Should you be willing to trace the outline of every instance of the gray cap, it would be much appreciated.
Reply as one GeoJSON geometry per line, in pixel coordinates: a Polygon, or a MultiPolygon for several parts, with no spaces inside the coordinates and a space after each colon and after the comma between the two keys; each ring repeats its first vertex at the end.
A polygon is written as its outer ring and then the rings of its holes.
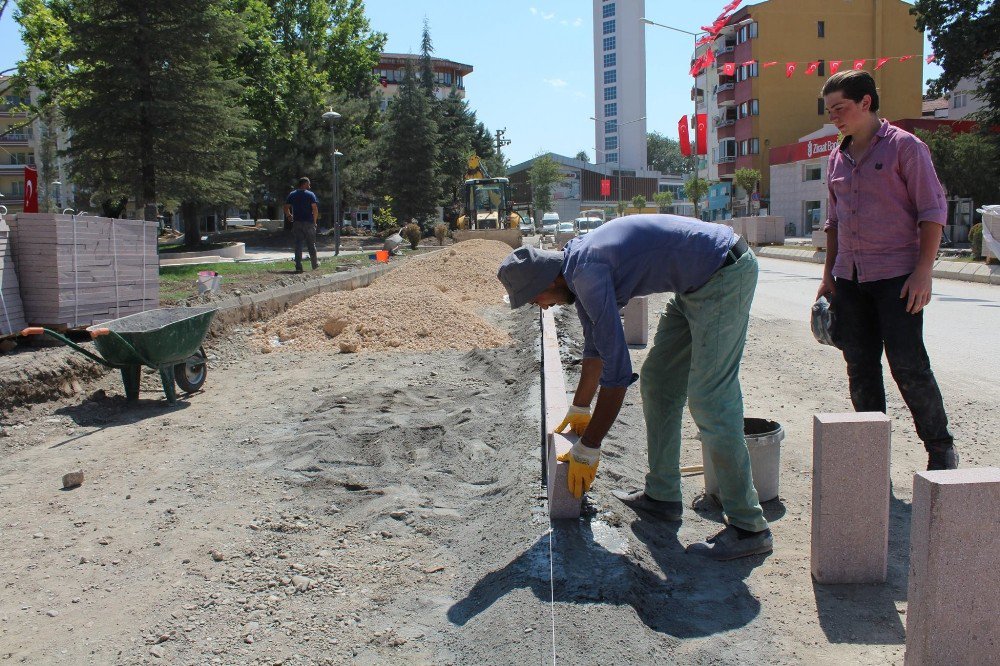
{"type": "Polygon", "coordinates": [[[498,270],[498,277],[507,291],[512,309],[520,307],[528,303],[539,294],[550,286],[562,271],[563,252],[540,250],[529,244],[516,249],[503,260],[498,270]]]}

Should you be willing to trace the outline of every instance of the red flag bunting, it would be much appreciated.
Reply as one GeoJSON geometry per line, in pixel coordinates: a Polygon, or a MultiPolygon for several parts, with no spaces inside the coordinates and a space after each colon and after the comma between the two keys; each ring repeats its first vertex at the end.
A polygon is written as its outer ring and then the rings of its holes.
{"type": "Polygon", "coordinates": [[[742,3],[742,0],[733,0],[725,5],[723,10],[725,14],[731,12],[734,10],[742,3]]]}
{"type": "Polygon", "coordinates": [[[688,124],[688,116],[684,114],[678,123],[679,142],[681,154],[686,157],[691,155],[691,151],[690,138],[688,124]]]}
{"type": "Polygon", "coordinates": [[[819,65],[819,61],[813,61],[808,64],[805,74],[810,75],[814,74],[818,71],[819,65]]]}
{"type": "Polygon", "coordinates": [[[865,63],[865,59],[856,59],[858,60],[854,60],[853,67],[853,69],[858,70],[860,70],[864,68],[865,63]]]}
{"type": "Polygon", "coordinates": [[[697,47],[714,42],[717,38],[717,36],[709,34],[702,37],[696,42],[695,46],[697,47]]]}
{"type": "Polygon", "coordinates": [[[835,60],[830,62],[830,71],[831,75],[837,73],[842,63],[842,60],[835,60]]]}
{"type": "Polygon", "coordinates": [[[881,68],[888,62],[889,62],[890,58],[886,58],[884,57],[882,58],[878,58],[875,70],[879,70],[881,68]]]}
{"type": "Polygon", "coordinates": [[[735,70],[736,66],[735,63],[725,63],[723,66],[723,71],[724,75],[728,76],[732,76],[735,74],[735,70]]]}
{"type": "Polygon", "coordinates": [[[611,180],[606,178],[602,178],[600,182],[600,196],[605,197],[609,197],[611,194],[611,180]]]}
{"type": "Polygon", "coordinates": [[[707,114],[697,114],[697,132],[696,137],[697,147],[696,151],[698,155],[707,155],[707,114]]]}
{"type": "Polygon", "coordinates": [[[933,54],[929,54],[926,58],[926,63],[929,64],[934,61],[935,61],[936,57],[936,55],[932,53],[933,54]]]}
{"type": "Polygon", "coordinates": [[[915,57],[914,55],[907,55],[899,58],[899,62],[905,62],[915,57]]]}
{"type": "Polygon", "coordinates": [[[24,167],[24,193],[23,212],[28,213],[38,213],[38,173],[35,168],[28,167],[24,167]]]}
{"type": "Polygon", "coordinates": [[[793,75],[797,67],[797,63],[793,62],[787,62],[786,65],[786,77],[789,78],[793,75]]]}
{"type": "Polygon", "coordinates": [[[779,63],[776,61],[770,61],[763,63],[762,67],[767,68],[777,65],[779,63]]]}

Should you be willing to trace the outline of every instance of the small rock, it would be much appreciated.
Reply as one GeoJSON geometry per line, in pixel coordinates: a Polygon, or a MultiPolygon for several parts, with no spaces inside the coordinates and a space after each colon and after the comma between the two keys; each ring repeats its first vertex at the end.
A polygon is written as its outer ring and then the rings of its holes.
{"type": "Polygon", "coordinates": [[[438,565],[440,566],[435,566],[429,567],[424,569],[424,573],[429,574],[435,573],[443,571],[446,567],[438,565]]]}
{"type": "Polygon", "coordinates": [[[0,438],[10,437],[11,436],[9,430],[5,427],[0,427],[0,438]]]}
{"type": "Polygon", "coordinates": [[[111,541],[111,537],[104,536],[104,537],[99,538],[97,542],[101,545],[109,545],[111,541]]]}
{"type": "Polygon", "coordinates": [[[44,533],[40,532],[38,532],[33,534],[33,538],[35,539],[39,539],[44,538],[44,533]]]}
{"type": "Polygon", "coordinates": [[[225,555],[221,551],[217,550],[212,550],[211,553],[212,559],[217,562],[223,561],[225,559],[225,555]]]}
{"type": "Polygon", "coordinates": [[[407,511],[398,510],[390,513],[390,517],[397,520],[401,520],[405,519],[408,515],[407,511]]]}
{"type": "Polygon", "coordinates": [[[171,638],[170,634],[162,634],[157,638],[156,643],[162,643],[167,641],[171,639],[171,638]]]}
{"type": "Polygon", "coordinates": [[[63,475],[62,480],[62,485],[63,489],[69,489],[81,486],[84,481],[84,474],[82,470],[76,470],[63,475]]]}
{"type": "Polygon", "coordinates": [[[9,339],[5,339],[7,340],[0,341],[0,353],[7,353],[14,350],[18,344],[14,341],[9,339]]]}
{"type": "Polygon", "coordinates": [[[150,650],[150,654],[154,657],[158,659],[162,659],[166,653],[163,647],[157,646],[153,646],[150,650]]]}
{"type": "Polygon", "coordinates": [[[47,612],[46,610],[46,615],[50,617],[57,617],[60,613],[56,610],[48,610],[47,612]]]}
{"type": "Polygon", "coordinates": [[[304,592],[315,586],[315,581],[307,576],[297,575],[291,578],[291,582],[292,584],[298,592],[304,592]]]}
{"type": "Polygon", "coordinates": [[[248,635],[244,638],[244,642],[248,644],[252,644],[254,643],[254,639],[253,635],[248,635]]]}
{"type": "Polygon", "coordinates": [[[80,597],[75,597],[71,599],[71,603],[76,604],[76,603],[80,603],[81,599],[80,597]]]}

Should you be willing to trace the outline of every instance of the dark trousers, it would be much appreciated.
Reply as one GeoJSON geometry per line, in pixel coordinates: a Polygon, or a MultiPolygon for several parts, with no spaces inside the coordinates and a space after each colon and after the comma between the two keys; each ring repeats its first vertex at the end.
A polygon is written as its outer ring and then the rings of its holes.
{"type": "Polygon", "coordinates": [[[881,358],[884,349],[892,375],[912,415],[918,435],[928,452],[948,450],[953,445],[942,397],[934,376],[922,337],[923,310],[915,315],[906,312],[906,300],[899,297],[908,275],[865,283],[837,278],[834,305],[836,320],[836,338],[842,349],[847,366],[851,398],[856,411],[887,412],[881,358]]]}
{"type": "Polygon", "coordinates": [[[292,231],[294,240],[294,255],[296,270],[302,270],[302,260],[303,244],[307,247],[313,269],[318,268],[318,263],[316,245],[316,226],[313,222],[299,221],[298,220],[293,223],[292,231]]]}

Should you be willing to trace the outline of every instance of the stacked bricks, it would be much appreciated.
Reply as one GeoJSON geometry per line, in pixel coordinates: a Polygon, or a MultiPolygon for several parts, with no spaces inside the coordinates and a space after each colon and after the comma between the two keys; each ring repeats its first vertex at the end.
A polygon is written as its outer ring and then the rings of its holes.
{"type": "Polygon", "coordinates": [[[640,296],[632,298],[623,309],[625,342],[629,345],[648,345],[649,318],[648,313],[648,296],[640,296]]]}
{"type": "Polygon", "coordinates": [[[5,221],[4,217],[0,216],[0,337],[16,334],[26,326],[23,307],[20,294],[18,280],[11,251],[10,229],[5,221]]]}
{"type": "Polygon", "coordinates": [[[568,409],[569,404],[567,398],[565,380],[560,359],[558,342],[554,317],[550,309],[542,310],[542,347],[545,409],[544,418],[544,428],[547,435],[547,487],[550,519],[571,519],[580,517],[582,499],[577,499],[569,492],[567,478],[569,464],[565,462],[557,462],[556,457],[568,452],[577,438],[571,433],[567,435],[551,432],[561,422],[568,409]]]}
{"type": "Polygon", "coordinates": [[[158,227],[156,222],[50,214],[18,214],[11,226],[13,254],[17,267],[26,320],[32,325],[82,327],[159,307],[159,297],[157,243],[158,227]]]}
{"type": "Polygon", "coordinates": [[[759,216],[755,217],[738,218],[740,221],[738,233],[745,238],[749,245],[753,246],[772,245],[783,245],[785,240],[785,218],[780,216],[759,216]]]}
{"type": "Polygon", "coordinates": [[[914,478],[910,541],[910,555],[905,664],[914,666],[926,664],[1000,664],[1000,624],[997,620],[995,607],[1000,586],[1000,519],[996,514],[1000,501],[1000,467],[920,472],[914,478]]]}
{"type": "Polygon", "coordinates": [[[887,576],[890,487],[890,446],[891,420],[882,412],[814,415],[811,568],[813,577],[820,584],[871,583],[885,582],[887,576]]]}

